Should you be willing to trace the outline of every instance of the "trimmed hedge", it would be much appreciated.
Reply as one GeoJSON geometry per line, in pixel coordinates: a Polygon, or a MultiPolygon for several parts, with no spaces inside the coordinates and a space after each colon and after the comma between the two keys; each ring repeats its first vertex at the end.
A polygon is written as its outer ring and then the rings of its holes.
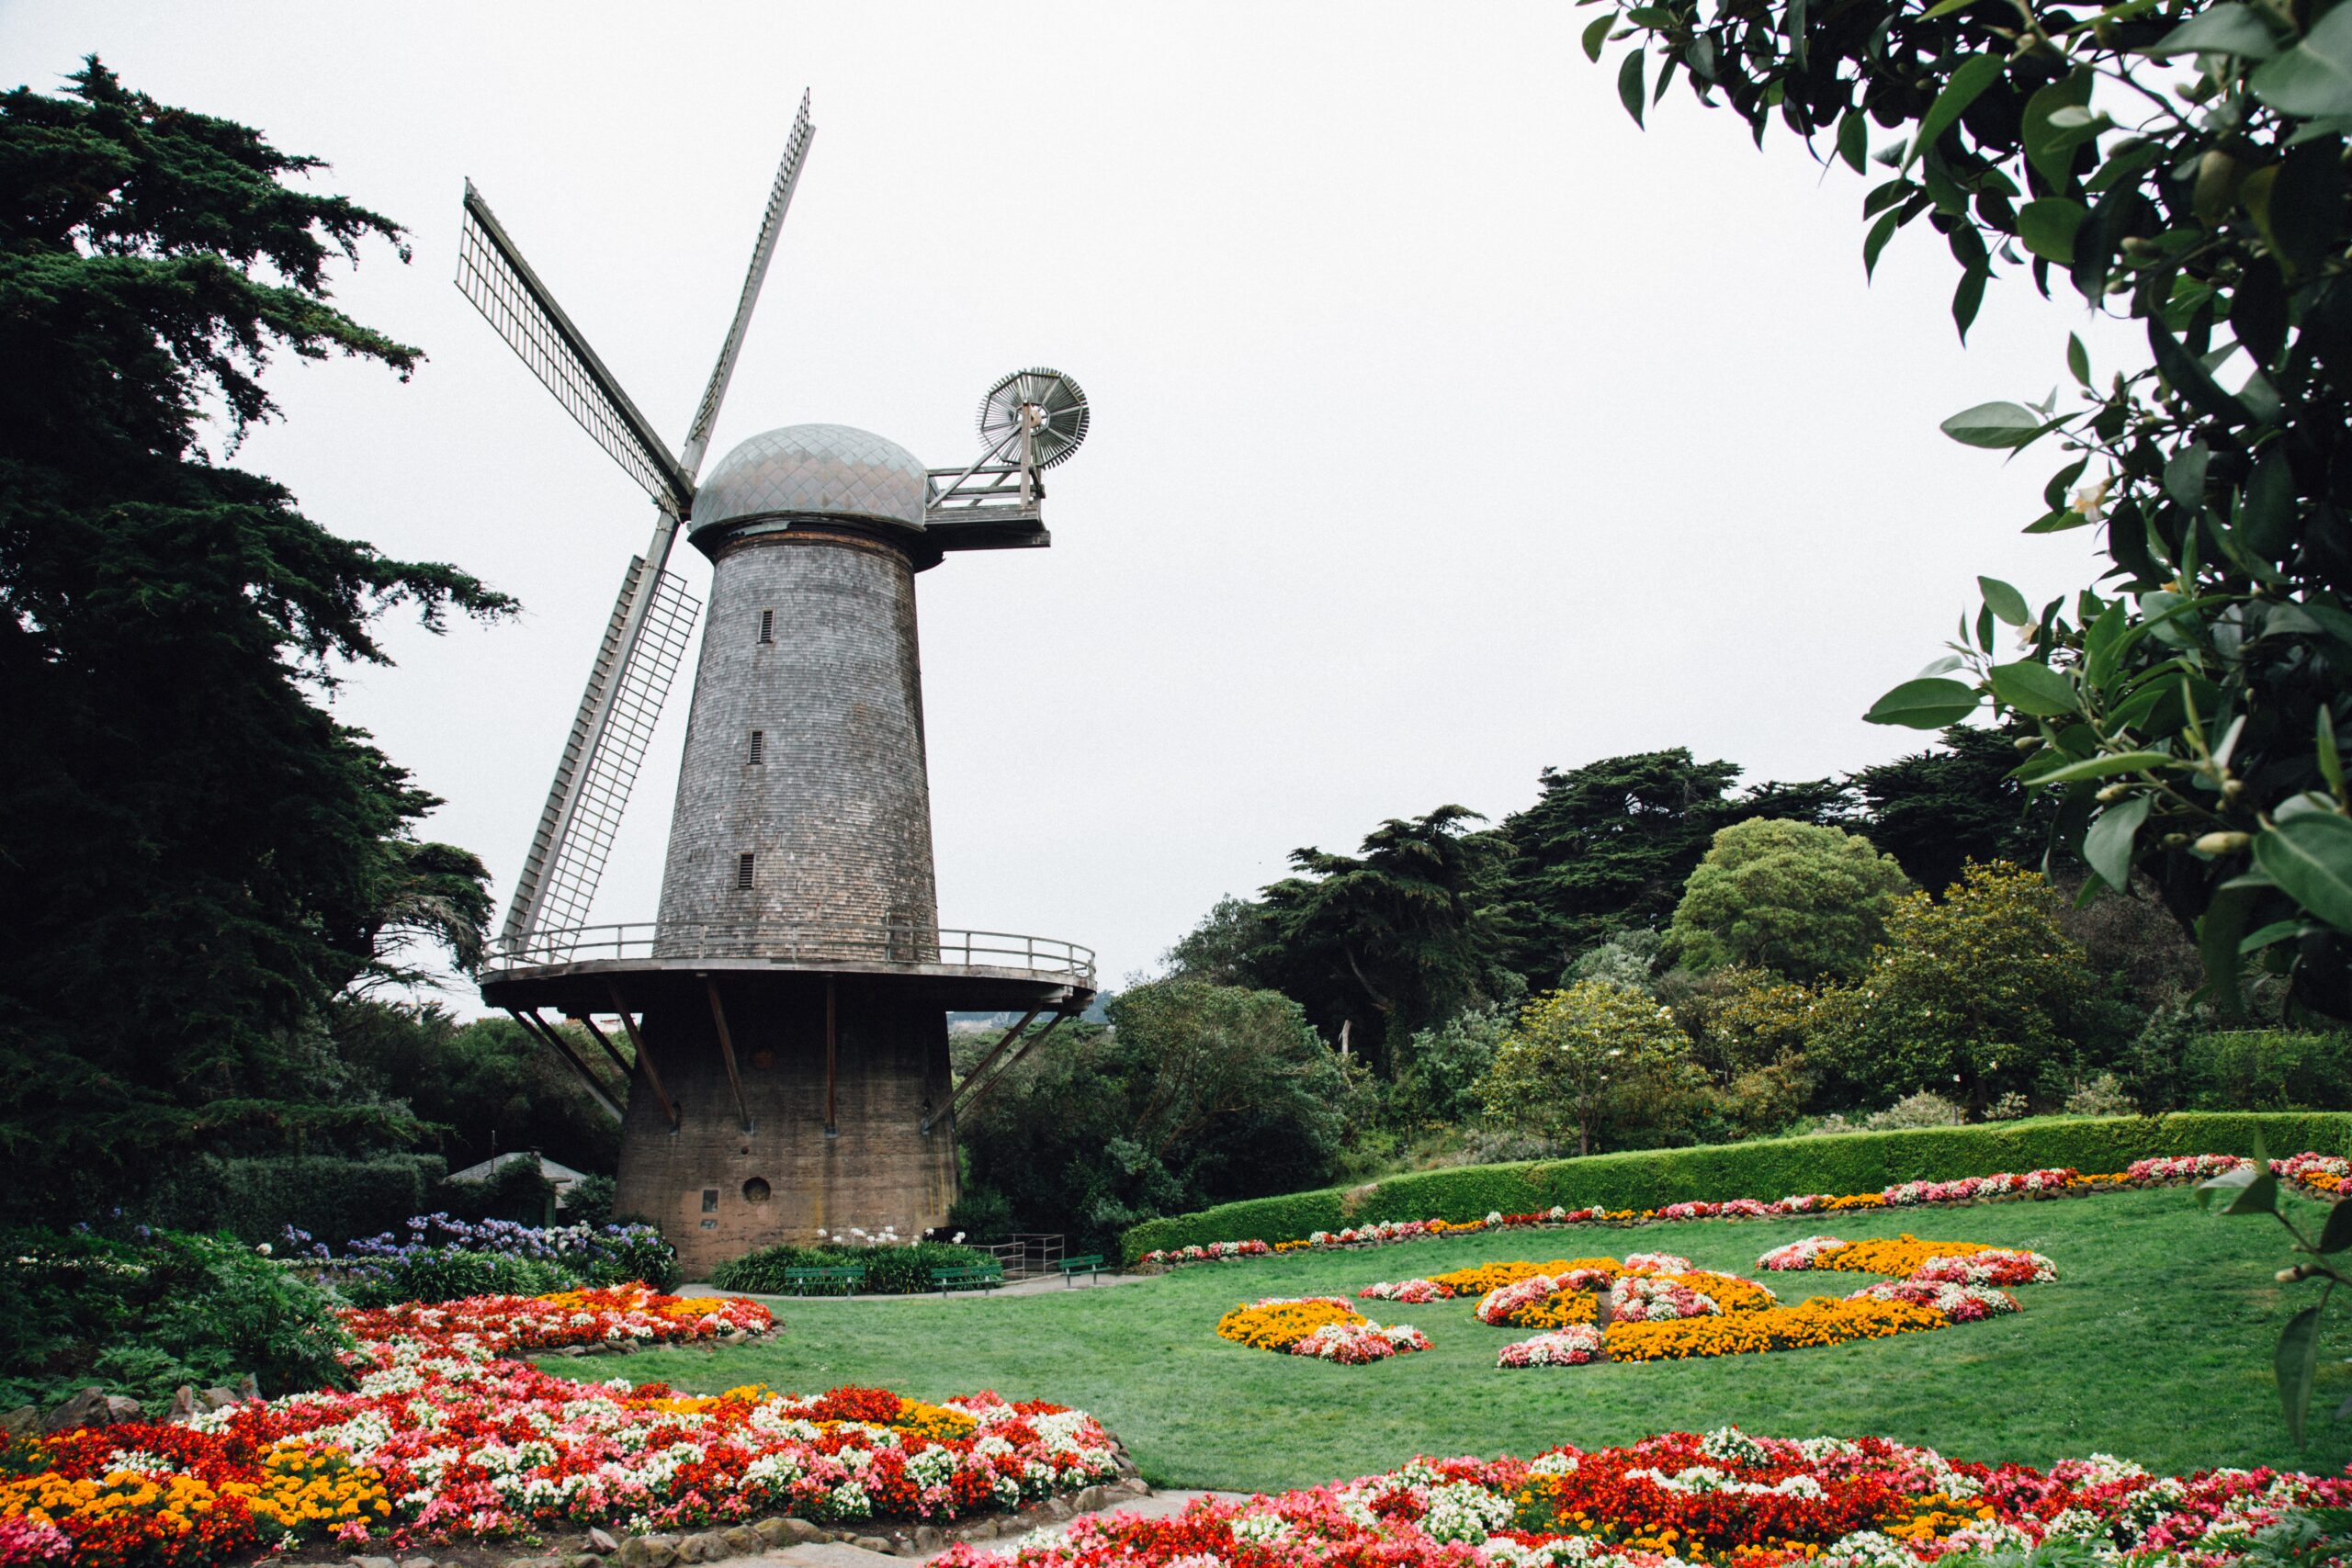
{"type": "Polygon", "coordinates": [[[1138,1224],[1122,1236],[1123,1254],[1130,1265],[1147,1252],[1216,1241],[1285,1240],[1366,1223],[1441,1218],[1457,1222],[1559,1206],[1650,1209],[1681,1201],[1874,1191],[1897,1183],[2065,1166],[2088,1173],[2119,1172],[2138,1158],[2208,1153],[2251,1155],[2257,1127],[2274,1156],[2301,1152],[2352,1153],[2352,1113],[2180,1112],[2158,1117],[2048,1118],[1980,1125],[1791,1138],[1412,1172],[1356,1189],[1329,1189],[1242,1201],[1138,1224]]]}
{"type": "Polygon", "coordinates": [[[248,1243],[277,1242],[288,1225],[334,1245],[401,1227],[408,1218],[438,1208],[438,1185],[447,1173],[447,1162],[439,1156],[386,1155],[362,1159],[313,1156],[192,1160],[161,1183],[136,1216],[153,1225],[199,1232],[227,1232],[248,1243]]]}

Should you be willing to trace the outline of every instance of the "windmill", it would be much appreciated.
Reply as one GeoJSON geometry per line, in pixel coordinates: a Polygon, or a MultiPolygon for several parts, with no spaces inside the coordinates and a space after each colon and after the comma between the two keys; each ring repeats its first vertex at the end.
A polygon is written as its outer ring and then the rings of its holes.
{"type": "Polygon", "coordinates": [[[1044,478],[1085,439],[1090,409],[1074,379],[1046,367],[1014,371],[987,389],[978,411],[979,456],[961,468],[930,469],[892,441],[849,426],[799,423],[742,441],[704,479],[702,465],[814,134],[805,94],[772,185],[737,307],[680,450],[673,453],[537,276],[470,181],[465,190],[457,284],[557,400],[655,502],[651,538],[628,564],[481,987],[568,1062],[624,1128],[619,1201],[664,1223],[689,1266],[828,1225],[913,1230],[943,1223],[955,1194],[954,1125],[1039,1042],[1093,997],[1092,953],[1046,939],[937,927],[912,578],[953,551],[1045,547],[1044,478]],[[657,921],[586,924],[632,789],[702,608],[667,566],[681,532],[715,564],[657,921]],[[952,1008],[1023,1010],[1022,1022],[961,1085],[947,1069],[944,1011],[952,1008]],[[627,1081],[626,1103],[578,1046],[592,1041],[627,1081]],[[598,1017],[612,1017],[633,1048],[622,1053],[598,1017]],[[574,1036],[543,1016],[550,1007],[580,1026],[574,1036]]]}

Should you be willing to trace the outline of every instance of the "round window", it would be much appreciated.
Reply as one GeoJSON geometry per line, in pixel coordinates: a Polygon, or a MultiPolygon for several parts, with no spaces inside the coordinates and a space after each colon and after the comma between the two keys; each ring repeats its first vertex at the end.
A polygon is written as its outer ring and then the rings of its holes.
{"type": "Polygon", "coordinates": [[[742,1195],[747,1201],[756,1204],[767,1202],[771,1196],[771,1186],[763,1179],[754,1177],[742,1185],[742,1195]]]}

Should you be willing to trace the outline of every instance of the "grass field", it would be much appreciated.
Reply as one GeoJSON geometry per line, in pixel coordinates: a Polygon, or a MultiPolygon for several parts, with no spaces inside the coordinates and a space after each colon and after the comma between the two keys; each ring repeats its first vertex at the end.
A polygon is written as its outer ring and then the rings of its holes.
{"type": "MultiPolygon", "coordinates": [[[[2263,1463],[2333,1472],[2352,1459],[2352,1429],[2325,1420],[2352,1383],[2334,1358],[2352,1329],[2331,1337],[2311,1446],[2300,1455],[2287,1443],[2269,1370],[2276,1333],[2309,1289],[2275,1284],[2284,1236],[2272,1221],[2206,1215],[2181,1189],[2047,1201],[1799,1219],[1511,1233],[1193,1268],[1145,1283],[1003,1299],[775,1302],[785,1330],[763,1345],[650,1352],[629,1359],[627,1375],[706,1392],[755,1381],[798,1393],[858,1382],[934,1398],[987,1388],[1088,1408],[1117,1433],[1155,1484],[1275,1490],[1386,1469],[1419,1454],[1529,1452],[1566,1440],[1589,1449],[1662,1431],[1732,1425],[1782,1437],[1877,1434],[1930,1445],[1955,1458],[2034,1462],[2107,1451],[2168,1472],[2263,1463]],[[1272,1294],[1348,1293],[1374,1280],[1431,1274],[1481,1261],[1667,1249],[1702,1266],[1751,1275],[1766,1249],[1822,1230],[1850,1238],[1899,1235],[2030,1247],[2054,1259],[2059,1282],[2018,1288],[2019,1314],[1931,1333],[1807,1350],[1677,1362],[1499,1371],[1493,1358],[1519,1332],[1480,1325],[1465,1299],[1418,1306],[1363,1303],[1375,1320],[1419,1325],[1434,1349],[1359,1368],[1255,1351],[1216,1338],[1213,1324],[1235,1302],[1272,1294]]],[[[1875,1277],[1815,1272],[1769,1277],[1784,1300],[1847,1292],[1875,1277]]],[[[582,1363],[549,1359],[548,1369],[579,1376],[582,1363]]]]}

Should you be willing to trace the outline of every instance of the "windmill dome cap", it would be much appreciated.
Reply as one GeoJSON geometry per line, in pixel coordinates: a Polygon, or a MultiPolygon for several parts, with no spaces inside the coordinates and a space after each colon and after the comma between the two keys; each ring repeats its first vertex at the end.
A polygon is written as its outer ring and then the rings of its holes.
{"type": "Polygon", "coordinates": [[[691,511],[691,525],[696,532],[726,524],[781,514],[837,516],[890,523],[919,529],[922,526],[931,485],[925,466],[904,447],[871,432],[840,424],[810,423],[782,427],[752,436],[729,451],[699,487],[691,511]]]}

